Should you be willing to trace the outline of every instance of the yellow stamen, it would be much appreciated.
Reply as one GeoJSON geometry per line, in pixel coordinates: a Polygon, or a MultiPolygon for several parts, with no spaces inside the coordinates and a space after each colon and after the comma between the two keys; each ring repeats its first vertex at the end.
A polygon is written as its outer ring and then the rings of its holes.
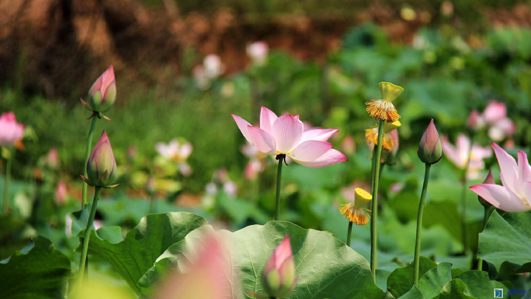
{"type": "Polygon", "coordinates": [[[361,209],[356,208],[353,204],[349,203],[344,205],[340,208],[340,212],[344,215],[345,218],[349,219],[349,221],[356,224],[357,225],[365,225],[369,222],[369,218],[367,214],[361,209]]]}
{"type": "MultiPolygon", "coordinates": [[[[375,145],[377,145],[378,141],[378,127],[375,127],[370,129],[366,129],[365,138],[366,136],[367,143],[375,145]]],[[[393,141],[392,137],[387,134],[384,133],[383,137],[382,148],[387,151],[391,151],[394,145],[394,141],[393,141]]]]}
{"type": "Polygon", "coordinates": [[[387,122],[392,123],[398,120],[400,116],[397,112],[393,104],[384,100],[371,100],[370,102],[366,102],[367,107],[366,110],[370,116],[377,120],[384,120],[387,122]]]}

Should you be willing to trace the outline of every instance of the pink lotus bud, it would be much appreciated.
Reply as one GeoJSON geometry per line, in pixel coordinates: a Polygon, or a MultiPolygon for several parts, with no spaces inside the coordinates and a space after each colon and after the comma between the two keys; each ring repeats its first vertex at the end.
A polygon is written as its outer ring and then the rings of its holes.
{"type": "Polygon", "coordinates": [[[289,295],[295,286],[297,280],[295,277],[295,266],[289,236],[287,235],[278,246],[274,250],[272,255],[265,266],[263,277],[263,285],[266,292],[269,297],[279,298],[283,298],[289,295]]]}
{"type": "MultiPolygon", "coordinates": [[[[495,184],[491,169],[489,172],[487,176],[483,182],[483,184],[495,184]]],[[[482,197],[478,195],[478,199],[481,204],[486,208],[488,208],[492,205],[482,197]]]]}
{"type": "Polygon", "coordinates": [[[59,163],[58,152],[56,148],[51,148],[45,159],[45,164],[49,166],[50,168],[54,169],[58,167],[59,163]]]}
{"type": "Polygon", "coordinates": [[[85,107],[90,110],[96,112],[105,112],[109,110],[115,102],[116,96],[116,85],[115,80],[114,69],[112,65],[93,83],[93,85],[89,90],[88,99],[86,103],[84,102],[85,107]]]}
{"type": "Polygon", "coordinates": [[[442,146],[440,137],[434,124],[434,120],[432,119],[428,127],[424,133],[419,144],[418,155],[420,159],[423,163],[429,164],[433,164],[438,162],[442,157],[442,146]]]}
{"type": "Polygon", "coordinates": [[[14,112],[3,113],[0,117],[0,146],[4,146],[9,147],[13,146],[17,140],[19,140],[23,137],[24,129],[24,125],[16,122],[16,118],[14,112]]]}
{"type": "Polygon", "coordinates": [[[59,181],[55,193],[55,197],[57,200],[59,204],[63,205],[66,201],[68,194],[66,183],[63,181],[59,181]]]}
{"type": "Polygon", "coordinates": [[[93,186],[106,187],[111,187],[111,185],[115,180],[117,175],[116,172],[116,163],[111,145],[106,133],[104,130],[89,158],[87,166],[88,183],[93,186]]]}

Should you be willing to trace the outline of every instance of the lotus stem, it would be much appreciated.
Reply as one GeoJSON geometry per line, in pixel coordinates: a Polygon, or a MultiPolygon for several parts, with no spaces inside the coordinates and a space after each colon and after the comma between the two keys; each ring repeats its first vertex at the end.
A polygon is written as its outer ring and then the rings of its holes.
{"type": "MultiPolygon", "coordinates": [[[[91,125],[88,133],[86,145],[86,152],[84,166],[84,177],[88,177],[86,168],[91,153],[93,134],[98,116],[94,115],[92,119],[91,125]]],[[[87,190],[88,186],[86,182],[83,183],[82,196],[82,206],[81,208],[88,204],[87,199],[87,190]]]]}
{"type": "Polygon", "coordinates": [[[283,161],[284,163],[285,155],[283,154],[279,155],[278,154],[276,158],[278,161],[277,177],[276,196],[276,201],[275,216],[275,220],[279,220],[280,208],[280,197],[281,183],[282,165],[283,161]]]}
{"type": "Polygon", "coordinates": [[[351,242],[351,236],[353,224],[353,222],[349,221],[347,237],[347,244],[350,248],[351,242]]]}
{"type": "Polygon", "coordinates": [[[423,211],[425,200],[426,193],[428,186],[429,176],[431,165],[432,164],[426,163],[424,181],[421,194],[417,219],[416,238],[415,248],[414,265],[414,275],[413,279],[414,281],[414,285],[417,286],[419,277],[419,262],[420,254],[421,234],[423,211]]]}
{"type": "Polygon", "coordinates": [[[100,195],[101,187],[97,186],[95,188],[95,193],[94,198],[85,230],[82,246],[82,252],[80,262],[79,277],[79,281],[82,282],[85,270],[89,243],[90,239],[91,232],[96,211],[98,202],[100,195]]]}
{"type": "Polygon", "coordinates": [[[378,193],[379,185],[380,169],[380,165],[382,146],[383,135],[384,125],[384,120],[380,120],[378,130],[378,142],[376,146],[376,149],[372,157],[373,161],[372,168],[372,185],[371,190],[372,194],[371,213],[371,261],[370,259],[371,272],[374,280],[376,279],[377,257],[377,227],[378,205],[378,193]]]}
{"type": "Polygon", "coordinates": [[[9,195],[9,191],[8,189],[10,180],[12,163],[13,158],[15,150],[9,149],[9,154],[7,158],[6,173],[5,177],[4,192],[4,196],[3,213],[7,215],[9,208],[9,198],[8,200],[9,195]]]}

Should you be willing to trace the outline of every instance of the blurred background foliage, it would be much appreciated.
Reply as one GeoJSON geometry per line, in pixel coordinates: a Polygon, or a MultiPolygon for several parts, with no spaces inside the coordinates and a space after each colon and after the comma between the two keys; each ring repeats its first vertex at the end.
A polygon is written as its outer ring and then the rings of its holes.
{"type": "MultiPolygon", "coordinates": [[[[230,115],[235,114],[257,124],[261,105],[280,113],[297,114],[311,126],[340,129],[331,142],[349,157],[349,162],[319,169],[309,169],[293,164],[284,169],[282,198],[286,203],[282,218],[309,228],[327,230],[344,239],[348,222],[338,213],[339,204],[346,201],[340,189],[351,184],[368,187],[371,170],[363,131],[375,124],[366,114],[364,102],[379,97],[378,81],[390,81],[406,89],[395,103],[401,116],[400,147],[396,165],[385,168],[382,178],[383,207],[381,226],[382,269],[390,269],[411,261],[414,241],[414,221],[424,167],[416,157],[417,144],[431,117],[435,119],[438,130],[452,139],[465,130],[467,118],[473,107],[482,112],[490,100],[504,102],[517,130],[513,137],[501,141],[514,143],[514,149],[530,150],[531,86],[531,4],[520,1],[303,1],[180,1],[162,0],[126,1],[15,1],[11,7],[0,3],[6,25],[0,29],[0,112],[15,111],[18,121],[27,125],[23,151],[17,151],[13,171],[14,213],[30,223],[7,219],[0,240],[7,244],[22,244],[37,231],[61,248],[75,249],[78,239],[65,237],[66,215],[78,208],[89,113],[77,99],[85,97],[90,85],[109,64],[115,64],[118,93],[116,104],[107,114],[114,122],[98,121],[95,136],[106,129],[119,166],[119,189],[105,191],[97,217],[108,225],[120,225],[129,230],[149,211],[148,194],[157,198],[156,212],[183,210],[198,212],[214,223],[234,229],[271,219],[273,208],[275,170],[273,157],[257,156],[264,170],[249,180],[243,175],[249,160],[240,150],[246,143],[230,115]],[[154,148],[157,142],[167,143],[176,138],[193,144],[193,151],[187,161],[193,171],[191,176],[181,175],[173,162],[163,159],[154,148]],[[219,55],[223,66],[217,75],[204,79],[195,70],[209,53],[219,55]],[[270,46],[266,61],[258,63],[246,55],[246,47],[254,41],[264,41],[270,46]],[[65,203],[58,201],[54,190],[59,180],[67,182],[69,196],[65,203]],[[59,164],[51,167],[44,161],[52,148],[57,148],[59,164]],[[157,180],[154,192],[145,188],[150,176],[157,180]]],[[[445,158],[433,168],[424,224],[427,228],[423,245],[424,255],[443,257],[467,269],[469,260],[460,255],[459,201],[462,193],[458,170],[445,158]]],[[[473,193],[467,192],[470,248],[475,249],[484,211],[473,193]]],[[[353,247],[367,257],[369,250],[369,230],[367,226],[354,229],[353,247]]],[[[485,147],[492,141],[484,133],[475,139],[485,147]]],[[[494,157],[486,160],[486,168],[497,167],[494,157]]]]}

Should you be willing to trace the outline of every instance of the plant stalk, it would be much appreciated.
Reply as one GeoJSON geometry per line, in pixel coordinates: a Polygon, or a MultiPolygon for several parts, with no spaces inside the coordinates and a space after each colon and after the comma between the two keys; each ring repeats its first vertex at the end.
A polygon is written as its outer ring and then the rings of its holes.
{"type": "Polygon", "coordinates": [[[372,194],[371,209],[371,261],[370,259],[371,272],[375,282],[376,277],[377,259],[377,227],[378,205],[378,195],[380,171],[380,164],[383,138],[384,120],[380,120],[378,130],[378,142],[376,146],[376,150],[373,155],[373,159],[372,184],[371,190],[372,194]]]}
{"type": "Polygon", "coordinates": [[[466,212],[467,208],[466,195],[468,190],[467,183],[467,173],[469,166],[470,162],[470,158],[472,150],[473,139],[474,135],[472,133],[470,136],[470,147],[467,156],[465,167],[462,172],[461,183],[462,181],[461,210],[461,230],[462,234],[463,252],[465,255],[468,250],[467,232],[466,225],[466,212]]]}
{"type": "MultiPolygon", "coordinates": [[[[96,121],[98,117],[97,115],[93,115],[91,125],[88,133],[86,145],[86,152],[84,166],[84,176],[88,178],[87,171],[87,166],[91,151],[92,144],[93,134],[95,127],[96,121]]],[[[82,197],[82,204],[81,208],[88,204],[87,197],[87,190],[88,186],[86,182],[83,182],[82,197]]]]}
{"type": "Polygon", "coordinates": [[[83,276],[85,271],[87,255],[88,251],[88,247],[90,239],[90,236],[97,207],[100,195],[101,187],[97,186],[95,188],[95,193],[89,217],[85,231],[82,246],[82,252],[80,262],[79,276],[80,275],[79,281],[82,282],[83,280],[83,276]]]}
{"type": "Polygon", "coordinates": [[[414,285],[417,286],[419,277],[419,263],[420,253],[421,233],[423,213],[423,208],[424,208],[426,192],[428,187],[429,176],[431,164],[426,163],[424,180],[421,195],[417,219],[416,238],[415,248],[414,265],[414,285]]]}
{"type": "Polygon", "coordinates": [[[351,236],[353,224],[353,222],[349,221],[348,231],[347,236],[347,244],[350,248],[351,242],[351,236]]]}
{"type": "Polygon", "coordinates": [[[4,189],[4,196],[3,213],[6,214],[8,213],[9,203],[8,196],[9,198],[9,191],[8,189],[10,180],[12,163],[14,154],[16,152],[12,149],[9,149],[9,155],[7,159],[6,170],[5,180],[4,189]]]}
{"type": "Polygon", "coordinates": [[[275,216],[275,220],[279,220],[280,208],[280,197],[281,183],[282,165],[283,161],[284,163],[285,155],[283,154],[279,155],[278,154],[276,158],[278,161],[277,177],[276,196],[276,201],[275,216]]]}

